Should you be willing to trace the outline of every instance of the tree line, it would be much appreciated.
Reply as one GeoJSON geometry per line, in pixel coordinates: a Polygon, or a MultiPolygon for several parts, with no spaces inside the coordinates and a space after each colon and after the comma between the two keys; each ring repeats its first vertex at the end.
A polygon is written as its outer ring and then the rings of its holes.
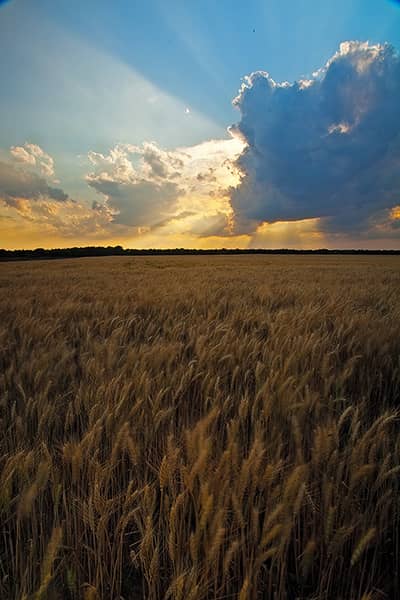
{"type": "Polygon", "coordinates": [[[289,248],[271,249],[264,249],[260,248],[254,249],[226,248],[204,249],[182,248],[162,249],[158,248],[136,249],[125,249],[121,245],[115,246],[92,246],[48,249],[38,248],[33,250],[19,249],[14,250],[0,249],[0,261],[11,260],[24,260],[69,258],[115,256],[160,256],[165,255],[169,256],[184,255],[253,255],[257,254],[276,255],[400,255],[400,250],[379,250],[357,249],[294,249],[289,248]]]}

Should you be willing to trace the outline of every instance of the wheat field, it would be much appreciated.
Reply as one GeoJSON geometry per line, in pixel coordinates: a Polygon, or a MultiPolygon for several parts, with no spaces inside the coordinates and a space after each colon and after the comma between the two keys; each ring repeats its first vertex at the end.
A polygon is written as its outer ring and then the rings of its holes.
{"type": "Polygon", "coordinates": [[[20,600],[228,600],[289,599],[366,600],[399,598],[400,532],[400,257],[264,256],[162,257],[116,257],[0,264],[0,598],[20,600]]]}

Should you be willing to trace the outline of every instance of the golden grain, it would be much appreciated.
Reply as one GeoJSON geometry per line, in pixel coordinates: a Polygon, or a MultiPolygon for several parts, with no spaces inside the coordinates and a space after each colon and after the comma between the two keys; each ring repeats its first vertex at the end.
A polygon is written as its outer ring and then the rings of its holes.
{"type": "Polygon", "coordinates": [[[211,600],[227,598],[242,600],[400,598],[396,579],[400,560],[400,419],[400,261],[399,257],[268,256],[162,257],[107,258],[0,264],[0,596],[1,600],[211,600]]]}

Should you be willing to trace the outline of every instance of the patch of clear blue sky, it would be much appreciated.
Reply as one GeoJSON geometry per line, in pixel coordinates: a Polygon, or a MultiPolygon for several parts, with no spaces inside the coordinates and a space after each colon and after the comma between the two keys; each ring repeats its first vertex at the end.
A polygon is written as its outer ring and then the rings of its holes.
{"type": "Polygon", "coordinates": [[[341,41],[349,39],[359,39],[377,42],[388,41],[400,47],[400,14],[398,6],[388,0],[251,0],[244,2],[232,0],[84,0],[36,0],[35,4],[55,21],[124,60],[160,86],[223,123],[230,122],[229,104],[245,74],[258,69],[268,70],[274,78],[292,80],[317,68],[334,52],[341,41]]]}
{"type": "MultiPolygon", "coordinates": [[[[258,69],[267,70],[277,81],[297,79],[322,66],[344,40],[355,39],[377,42],[388,41],[400,49],[400,6],[389,0],[248,0],[244,2],[229,0],[12,0],[0,7],[0,74],[2,85],[0,108],[2,116],[0,145],[17,144],[29,139],[62,156],[67,171],[69,153],[86,152],[90,149],[105,150],[118,141],[138,142],[151,138],[166,146],[188,144],[223,135],[226,127],[239,117],[231,105],[244,75],[258,69]],[[143,88],[148,100],[152,93],[137,78],[138,74],[174,99],[156,112],[142,99],[136,100],[135,91],[143,88]],[[186,106],[199,116],[185,122],[184,110],[186,106]]],[[[154,102],[165,102],[160,95],[154,102]]]]}

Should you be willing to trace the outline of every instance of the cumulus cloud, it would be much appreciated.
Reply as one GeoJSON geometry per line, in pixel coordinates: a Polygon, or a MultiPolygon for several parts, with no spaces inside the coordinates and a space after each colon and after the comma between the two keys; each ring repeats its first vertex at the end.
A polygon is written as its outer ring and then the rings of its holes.
{"type": "MultiPolygon", "coordinates": [[[[173,215],[181,191],[179,187],[174,181],[176,160],[170,160],[168,153],[164,152],[153,144],[146,144],[140,148],[129,145],[119,145],[110,151],[109,155],[92,152],[88,156],[95,170],[87,175],[86,179],[89,185],[103,196],[105,201],[101,210],[107,210],[113,222],[117,224],[140,228],[150,227],[159,221],[173,215]]],[[[94,209],[99,210],[100,204],[95,202],[94,209]]]]}
{"type": "Polygon", "coordinates": [[[4,205],[15,209],[23,218],[31,219],[35,212],[39,218],[43,207],[49,207],[53,204],[75,204],[73,200],[60,188],[48,182],[48,177],[54,177],[54,160],[36,144],[26,143],[22,146],[14,146],[10,148],[8,160],[0,160],[0,202],[4,205]]]}
{"type": "Polygon", "coordinates": [[[260,223],[320,218],[319,228],[327,232],[365,232],[381,219],[381,215],[400,203],[400,58],[390,45],[372,45],[360,42],[345,42],[323,68],[313,74],[311,78],[293,83],[276,83],[267,72],[256,72],[246,77],[234,104],[241,112],[241,121],[230,130],[247,145],[236,163],[242,174],[241,183],[231,191],[231,203],[234,211],[237,230],[253,233],[260,223]]]}
{"type": "MultiPolygon", "coordinates": [[[[11,157],[7,160],[0,160],[0,206],[3,211],[2,220],[6,219],[11,226],[26,232],[26,227],[44,236],[55,234],[68,238],[72,237],[105,235],[110,221],[110,216],[100,211],[94,211],[84,203],[73,200],[61,188],[51,185],[42,173],[47,168],[42,168],[40,161],[44,158],[41,149],[33,144],[25,144],[25,147],[12,147],[10,151],[11,157]]],[[[47,169],[49,175],[54,175],[54,169],[47,169]]]]}
{"type": "Polygon", "coordinates": [[[42,174],[43,170],[37,160],[43,156],[34,143],[11,147],[9,160],[0,158],[0,202],[3,214],[13,221],[15,227],[32,228],[36,235],[42,231],[45,236],[61,236],[66,239],[79,239],[79,234],[86,239],[131,239],[138,236],[159,235],[164,239],[170,239],[171,235],[183,236],[190,235],[192,239],[217,235],[230,236],[231,209],[228,190],[238,182],[238,172],[233,165],[244,145],[237,139],[209,140],[196,146],[166,150],[151,142],[146,142],[139,146],[124,144],[117,145],[107,153],[90,152],[88,158],[92,168],[85,178],[89,186],[98,193],[98,199],[91,204],[82,200],[74,200],[42,174]]]}
{"type": "Polygon", "coordinates": [[[46,177],[54,177],[54,159],[39,146],[35,144],[26,142],[23,146],[15,146],[11,147],[10,152],[15,161],[33,167],[37,167],[40,174],[46,177]]]}
{"type": "Polygon", "coordinates": [[[210,231],[220,231],[221,235],[225,235],[230,212],[228,189],[238,182],[237,169],[235,172],[234,162],[244,146],[239,139],[213,140],[191,147],[179,148],[172,151],[164,150],[154,143],[144,143],[140,146],[125,144],[118,145],[107,154],[90,152],[88,157],[94,169],[86,177],[87,183],[103,196],[103,201],[94,203],[93,209],[97,211],[107,212],[112,223],[129,227],[136,227],[141,232],[169,226],[179,230],[207,236],[210,231]]]}
{"type": "MultiPolygon", "coordinates": [[[[140,181],[133,183],[125,183],[104,179],[100,175],[88,180],[89,184],[96,190],[105,196],[107,200],[107,207],[113,223],[134,227],[150,227],[161,218],[173,213],[179,193],[179,189],[174,183],[168,182],[161,184],[145,181],[140,181]]],[[[98,209],[100,204],[96,203],[93,208],[98,209]]]]}
{"type": "Polygon", "coordinates": [[[0,161],[0,198],[6,205],[15,206],[20,199],[23,199],[35,201],[46,198],[59,202],[64,202],[68,200],[68,195],[62,189],[49,185],[46,179],[31,171],[17,166],[9,162],[0,161]]]}

